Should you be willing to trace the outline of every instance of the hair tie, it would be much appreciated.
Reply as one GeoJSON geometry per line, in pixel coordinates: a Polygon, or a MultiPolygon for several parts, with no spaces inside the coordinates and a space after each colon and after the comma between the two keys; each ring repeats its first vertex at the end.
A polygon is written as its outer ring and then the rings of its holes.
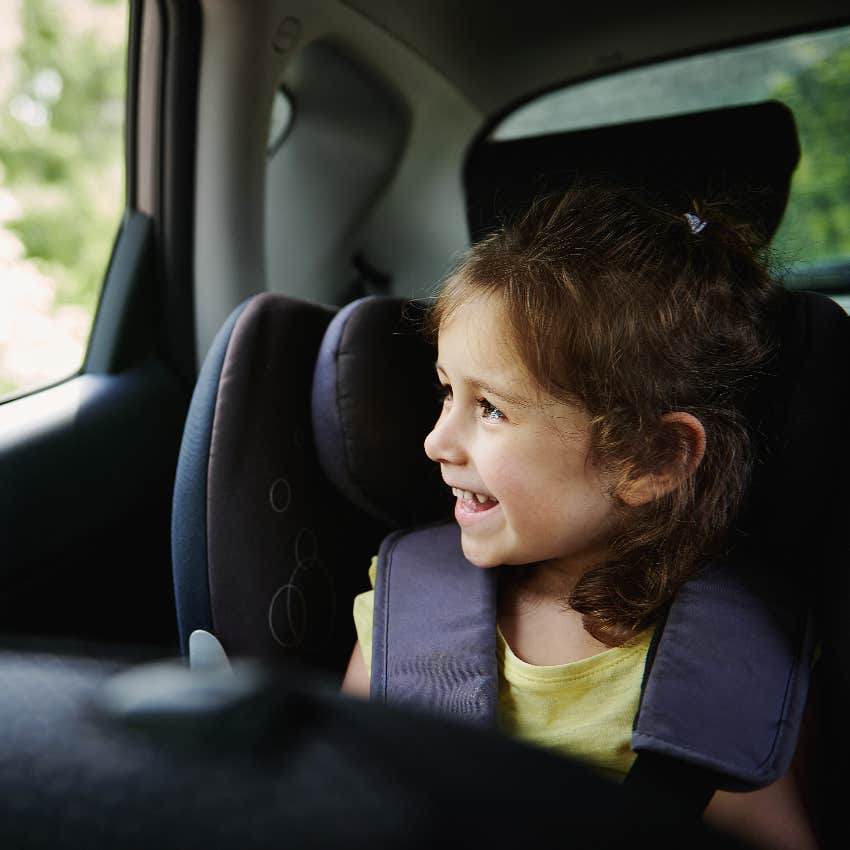
{"type": "Polygon", "coordinates": [[[684,216],[693,234],[699,234],[705,229],[707,222],[695,214],[688,212],[683,215],[684,216]]]}

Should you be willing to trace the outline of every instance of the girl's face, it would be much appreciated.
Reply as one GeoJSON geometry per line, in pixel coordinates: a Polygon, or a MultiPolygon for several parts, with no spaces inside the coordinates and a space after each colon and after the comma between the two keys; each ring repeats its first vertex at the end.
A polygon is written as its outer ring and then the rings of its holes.
{"type": "Polygon", "coordinates": [[[425,453],[441,466],[443,479],[456,495],[455,516],[461,528],[463,551],[468,560],[481,567],[555,561],[560,568],[579,573],[607,558],[616,512],[602,475],[590,460],[589,417],[584,409],[543,395],[514,352],[498,304],[491,298],[479,297],[457,308],[439,332],[437,374],[445,393],[442,413],[425,442],[425,453]]]}

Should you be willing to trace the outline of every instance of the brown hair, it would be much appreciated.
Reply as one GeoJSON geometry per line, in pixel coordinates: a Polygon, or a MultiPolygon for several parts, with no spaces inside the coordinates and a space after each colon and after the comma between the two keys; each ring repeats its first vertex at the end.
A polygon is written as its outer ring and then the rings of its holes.
{"type": "Polygon", "coordinates": [[[770,315],[781,291],[767,272],[759,235],[728,218],[725,204],[704,204],[694,208],[699,218],[689,221],[682,211],[671,212],[628,190],[585,184],[535,202],[529,210],[473,246],[444,283],[428,317],[429,330],[435,334],[459,304],[486,293],[500,299],[518,355],[544,392],[565,401],[580,401],[591,416],[592,460],[612,476],[614,494],[633,476],[658,469],[681,455],[684,434],[660,419],[666,412],[685,411],[698,418],[706,431],[707,451],[695,473],[674,491],[644,506],[628,507],[619,499],[620,529],[611,547],[616,557],[586,573],[569,596],[569,605],[583,615],[586,630],[610,646],[621,642],[654,621],[682,583],[721,546],[745,493],[754,452],[741,405],[771,352],[770,315]]]}

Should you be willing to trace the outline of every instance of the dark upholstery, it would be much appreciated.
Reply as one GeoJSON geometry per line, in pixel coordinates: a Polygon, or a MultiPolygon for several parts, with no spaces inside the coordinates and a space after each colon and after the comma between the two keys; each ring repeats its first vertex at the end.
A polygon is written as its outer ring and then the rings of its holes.
{"type": "Polygon", "coordinates": [[[206,361],[187,423],[174,509],[174,563],[182,646],[196,627],[214,632],[230,655],[249,655],[271,660],[296,659],[338,671],[343,667],[355,638],[349,607],[353,595],[365,586],[368,560],[385,529],[353,509],[325,479],[315,456],[310,415],[312,373],[319,345],[334,311],[281,296],[266,294],[249,299],[229,320],[206,361]],[[207,449],[206,462],[191,458],[207,449]],[[182,523],[193,526],[190,539],[182,523]]]}
{"type": "Polygon", "coordinates": [[[493,850],[546,845],[568,817],[571,847],[631,850],[638,834],[659,850],[731,848],[728,840],[681,821],[677,810],[649,792],[637,801],[580,765],[501,736],[342,697],[311,678],[234,667],[234,672],[208,676],[151,664],[126,670],[114,663],[29,652],[0,652],[0,834],[4,850],[79,850],[85,848],[132,850],[264,850],[269,847],[338,850],[480,846],[493,850]],[[526,812],[536,806],[541,811],[530,822],[526,812]]]}
{"type": "Polygon", "coordinates": [[[436,353],[419,332],[422,306],[394,297],[360,299],[345,308],[332,321],[319,352],[313,390],[313,422],[316,433],[318,457],[329,480],[360,509],[396,528],[450,515],[452,504],[437,467],[424,455],[423,442],[439,412],[434,365],[436,353]]]}
{"type": "Polygon", "coordinates": [[[684,213],[691,208],[693,200],[720,196],[738,201],[741,218],[759,227],[768,241],[779,225],[786,205],[790,182],[800,154],[793,114],[777,101],[508,141],[480,140],[469,152],[464,176],[470,232],[474,242],[539,195],[568,187],[578,176],[600,178],[650,191],[673,209],[684,213]]]}
{"type": "MultiPolygon", "coordinates": [[[[841,449],[850,410],[850,321],[842,308],[826,296],[809,293],[790,293],[777,322],[778,353],[751,399],[747,416],[761,444],[761,457],[755,468],[746,510],[740,524],[747,537],[760,532],[780,560],[817,555],[827,523],[840,519],[849,499],[842,475],[841,449]]],[[[790,567],[794,587],[802,585],[796,564],[790,567]]]]}
{"type": "Polygon", "coordinates": [[[232,331],[246,305],[242,303],[231,315],[216,335],[200,372],[187,416],[175,479],[171,533],[175,595],[181,651],[187,654],[189,633],[195,629],[212,630],[207,559],[207,481],[215,408],[223,363],[232,331]]]}

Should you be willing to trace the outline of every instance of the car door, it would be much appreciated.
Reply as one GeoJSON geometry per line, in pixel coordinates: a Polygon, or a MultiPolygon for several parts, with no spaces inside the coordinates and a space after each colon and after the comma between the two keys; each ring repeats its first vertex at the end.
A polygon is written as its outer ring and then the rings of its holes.
{"type": "MultiPolygon", "coordinates": [[[[195,375],[191,290],[192,181],[194,153],[194,112],[200,15],[196,4],[131,0],[126,8],[127,36],[124,131],[125,205],[104,274],[103,288],[82,366],[71,376],[38,390],[8,395],[0,405],[0,632],[9,640],[35,635],[169,647],[176,644],[169,548],[171,489],[184,416],[195,375]]],[[[28,6],[25,14],[82,15],[81,7],[68,12],[45,0],[37,8],[28,6]]]]}

